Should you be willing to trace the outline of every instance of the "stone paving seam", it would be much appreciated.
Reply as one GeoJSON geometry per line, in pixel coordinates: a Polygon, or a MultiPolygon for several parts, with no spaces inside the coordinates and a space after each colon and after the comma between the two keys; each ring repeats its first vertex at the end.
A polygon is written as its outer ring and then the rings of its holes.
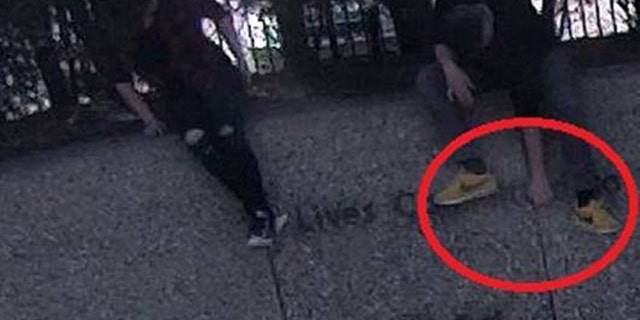
{"type": "MultiPolygon", "coordinates": [[[[541,230],[542,227],[540,219],[540,213],[538,209],[532,208],[535,213],[535,219],[537,226],[536,226],[540,250],[541,254],[542,264],[544,269],[544,273],[546,280],[551,280],[548,265],[548,261],[547,257],[546,248],[541,230]]],[[[549,298],[549,303],[551,311],[552,316],[552,320],[558,320],[555,302],[555,297],[553,291],[547,293],[549,298]]]]}
{"type": "Polygon", "coordinates": [[[266,252],[268,263],[269,261],[269,266],[271,270],[271,275],[273,280],[275,292],[276,292],[276,297],[282,320],[288,320],[285,303],[282,294],[282,289],[280,284],[280,280],[278,274],[275,263],[275,253],[271,249],[267,249],[267,254],[266,252]]]}

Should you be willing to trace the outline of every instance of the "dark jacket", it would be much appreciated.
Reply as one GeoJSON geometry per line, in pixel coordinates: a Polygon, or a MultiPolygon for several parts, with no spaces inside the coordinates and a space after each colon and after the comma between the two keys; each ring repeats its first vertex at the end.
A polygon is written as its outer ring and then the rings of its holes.
{"type": "Polygon", "coordinates": [[[496,74],[511,87],[511,96],[516,110],[533,110],[538,108],[542,98],[542,93],[539,83],[541,79],[541,68],[554,43],[554,36],[548,27],[548,21],[540,15],[536,11],[529,1],[517,0],[438,0],[436,4],[433,28],[435,44],[440,43],[448,44],[455,52],[456,46],[448,43],[452,38],[444,27],[445,15],[457,5],[485,3],[494,14],[494,36],[488,48],[471,52],[456,52],[461,54],[459,63],[462,67],[470,66],[496,74]]]}
{"type": "Polygon", "coordinates": [[[225,12],[216,2],[209,0],[163,0],[154,24],[141,36],[135,58],[135,70],[148,77],[161,80],[167,88],[172,89],[183,87],[188,87],[194,90],[207,91],[226,78],[233,68],[230,60],[220,47],[216,45],[204,36],[202,29],[202,19],[206,17],[212,18],[216,23],[225,16],[225,12]]]}

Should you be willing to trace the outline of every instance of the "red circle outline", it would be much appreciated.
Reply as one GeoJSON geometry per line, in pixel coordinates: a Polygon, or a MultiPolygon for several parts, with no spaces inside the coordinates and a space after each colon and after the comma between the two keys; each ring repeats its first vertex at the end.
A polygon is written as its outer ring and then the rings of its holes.
{"type": "Polygon", "coordinates": [[[417,212],[421,229],[429,245],[442,260],[452,269],[464,277],[477,283],[494,289],[519,293],[538,293],[564,289],[587,280],[601,272],[616,260],[628,244],[632,237],[636,226],[638,215],[638,192],[636,183],[628,166],[622,157],[617,153],[604,141],[591,132],[571,124],[556,120],[541,118],[513,118],[487,123],[466,132],[455,139],[440,152],[429,165],[422,180],[418,194],[417,203],[417,212]],[[604,154],[615,166],[622,176],[627,191],[629,212],[624,229],[615,243],[602,257],[583,270],[552,280],[528,282],[519,282],[499,279],[483,274],[468,267],[454,257],[439,241],[431,225],[427,204],[431,184],[441,166],[459,149],[473,140],[492,133],[517,128],[535,128],[559,131],[583,140],[594,146],[604,154]]]}

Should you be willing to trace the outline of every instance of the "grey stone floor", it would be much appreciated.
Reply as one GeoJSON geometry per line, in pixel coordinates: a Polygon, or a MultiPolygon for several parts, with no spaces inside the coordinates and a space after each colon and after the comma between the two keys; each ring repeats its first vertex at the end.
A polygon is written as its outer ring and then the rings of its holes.
{"type": "MultiPolygon", "coordinates": [[[[254,250],[244,247],[245,225],[239,204],[191,158],[175,136],[154,139],[133,136],[76,145],[10,160],[0,164],[0,319],[438,319],[640,319],[640,286],[637,238],[613,266],[584,284],[551,294],[513,294],[492,290],[468,281],[451,271],[429,248],[418,227],[410,198],[437,147],[429,114],[412,93],[342,99],[319,97],[289,101],[285,112],[259,112],[249,120],[249,135],[260,160],[270,198],[293,220],[273,250],[254,250]]],[[[493,198],[455,208],[436,210],[431,217],[441,242],[464,263],[484,273],[505,279],[527,281],[550,279],[579,270],[602,255],[616,238],[586,234],[572,224],[569,199],[557,156],[549,160],[558,200],[537,213],[524,200],[526,173],[517,133],[508,132],[481,139],[493,170],[501,176],[502,192],[493,198]]],[[[637,177],[640,169],[636,141],[640,141],[637,70],[612,68],[588,71],[583,88],[592,122],[589,126],[624,156],[637,177]]],[[[509,116],[503,94],[489,94],[481,102],[487,115],[509,116]]],[[[622,220],[625,213],[625,194],[611,196],[622,220]]],[[[453,172],[447,166],[434,184],[438,186],[453,172]]],[[[557,154],[557,145],[550,145],[548,154],[557,154]]],[[[601,159],[604,172],[613,170],[601,159]]]]}

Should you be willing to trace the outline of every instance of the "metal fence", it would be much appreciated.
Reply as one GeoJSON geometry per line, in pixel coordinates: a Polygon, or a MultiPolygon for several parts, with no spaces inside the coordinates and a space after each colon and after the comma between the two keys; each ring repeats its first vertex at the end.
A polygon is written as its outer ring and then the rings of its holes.
{"type": "Polygon", "coordinates": [[[2,117],[0,123],[4,121],[14,121],[31,114],[49,109],[51,105],[47,88],[35,58],[35,53],[32,42],[24,36],[22,32],[12,24],[0,25],[0,79],[0,113],[2,117]]]}
{"type": "Polygon", "coordinates": [[[40,24],[44,26],[40,32],[27,31],[11,23],[6,23],[0,26],[0,55],[2,59],[0,67],[3,82],[0,86],[0,110],[3,114],[2,121],[15,121],[27,116],[50,109],[52,101],[74,103],[81,105],[91,104],[91,94],[96,88],[97,70],[85,47],[84,41],[79,35],[76,19],[70,8],[52,1],[49,5],[45,2],[41,7],[43,16],[33,24],[40,24]],[[52,73],[56,74],[56,84],[52,83],[52,73]],[[67,95],[63,100],[56,96],[67,95]],[[32,37],[34,33],[39,34],[37,38],[32,37]]]}
{"type": "MultiPolygon", "coordinates": [[[[592,39],[609,37],[621,34],[629,33],[635,31],[637,27],[637,6],[635,0],[555,0],[553,6],[554,21],[557,35],[561,41],[572,41],[582,39],[592,39]]],[[[542,13],[544,0],[532,0],[533,5],[537,8],[542,13]]]]}
{"type": "MultiPolygon", "coordinates": [[[[389,9],[379,1],[361,0],[312,0],[302,3],[305,45],[315,52],[317,60],[325,62],[355,58],[371,59],[386,54],[401,54],[394,25],[389,9]]],[[[280,72],[285,66],[285,58],[282,50],[281,33],[276,15],[273,10],[273,3],[268,1],[252,2],[244,7],[238,0],[227,0],[234,11],[236,27],[245,48],[245,58],[254,74],[262,75],[280,72]]],[[[214,21],[206,20],[204,26],[206,35],[216,43],[229,48],[217,33],[214,21]]],[[[235,59],[228,49],[226,49],[229,56],[235,59]]]]}
{"type": "Polygon", "coordinates": [[[308,1],[303,4],[303,10],[306,45],[316,51],[319,61],[332,61],[353,58],[375,58],[387,53],[399,54],[400,50],[394,25],[389,9],[385,5],[378,1],[342,0],[335,0],[321,1],[308,1]]]}
{"type": "MultiPolygon", "coordinates": [[[[398,55],[402,54],[396,29],[390,10],[379,0],[305,0],[301,6],[304,34],[303,43],[293,45],[304,46],[312,52],[320,64],[349,60],[376,61],[387,55],[398,55]]],[[[0,89],[2,121],[12,121],[50,108],[52,103],[50,98],[51,88],[45,88],[40,70],[43,66],[34,64],[32,45],[14,26],[0,28],[1,77],[0,89]]],[[[553,3],[552,12],[558,37],[563,41],[609,37],[637,30],[637,6],[635,0],[530,0],[542,15],[544,3],[553,3]]],[[[233,9],[237,28],[245,50],[245,58],[253,74],[264,75],[277,73],[285,69],[286,59],[283,50],[281,31],[271,1],[210,0],[215,1],[227,1],[233,9]]],[[[54,53],[58,60],[53,62],[54,67],[59,69],[66,79],[65,90],[73,92],[72,103],[85,104],[90,102],[95,76],[95,67],[83,49],[84,44],[74,29],[74,18],[68,8],[52,5],[48,12],[49,33],[54,53]]],[[[225,48],[231,58],[235,58],[217,32],[213,21],[205,20],[202,25],[205,35],[225,48]]],[[[433,6],[437,0],[424,0],[433,6]]],[[[92,0],[81,0],[90,4],[92,0]]]]}

